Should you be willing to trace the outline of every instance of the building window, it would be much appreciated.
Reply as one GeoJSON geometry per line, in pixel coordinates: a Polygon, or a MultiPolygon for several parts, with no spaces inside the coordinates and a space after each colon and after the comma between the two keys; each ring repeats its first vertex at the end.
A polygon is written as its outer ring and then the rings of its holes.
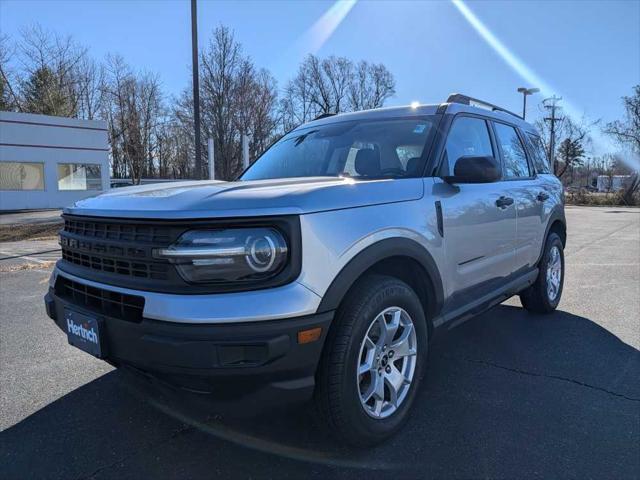
{"type": "Polygon", "coordinates": [[[44,163],[17,162],[0,162],[0,190],[44,190],[44,163]]]}
{"type": "Polygon", "coordinates": [[[57,168],[58,178],[58,190],[102,190],[101,171],[101,166],[96,164],[77,164],[69,163],[67,164],[58,164],[57,168]]]}

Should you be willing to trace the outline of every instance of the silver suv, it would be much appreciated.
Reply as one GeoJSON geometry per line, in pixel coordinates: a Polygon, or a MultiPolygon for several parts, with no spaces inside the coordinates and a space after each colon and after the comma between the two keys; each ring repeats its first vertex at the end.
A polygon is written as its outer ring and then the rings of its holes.
{"type": "Polygon", "coordinates": [[[550,171],[538,133],[518,116],[493,105],[461,95],[453,95],[443,104],[381,109],[319,118],[290,132],[264,153],[236,182],[188,182],[123,188],[80,202],[64,211],[64,228],[60,233],[62,256],[53,273],[46,301],[48,314],[67,335],[70,343],[116,366],[134,370],[190,391],[209,395],[217,402],[251,410],[314,398],[332,431],[351,444],[368,445],[380,442],[399,429],[407,419],[427,366],[427,351],[436,331],[459,323],[517,294],[526,310],[545,314],[556,309],[562,293],[566,234],[562,185],[550,171]]]}

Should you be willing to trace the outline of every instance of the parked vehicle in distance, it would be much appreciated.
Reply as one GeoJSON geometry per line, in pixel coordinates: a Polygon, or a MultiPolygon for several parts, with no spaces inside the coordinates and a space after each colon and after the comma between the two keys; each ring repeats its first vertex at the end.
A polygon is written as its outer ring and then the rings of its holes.
{"type": "Polygon", "coordinates": [[[120,188],[133,186],[133,182],[131,180],[127,179],[111,179],[110,184],[110,188],[120,188]]]}
{"type": "Polygon", "coordinates": [[[426,368],[429,344],[439,329],[448,328],[517,294],[526,310],[542,313],[554,311],[562,296],[566,232],[562,185],[550,171],[538,133],[517,115],[464,95],[453,95],[443,104],[379,109],[324,117],[298,127],[272,146],[236,182],[186,182],[125,188],[79,202],[63,214],[65,225],[60,235],[62,258],[55,267],[46,300],[48,314],[68,336],[70,343],[119,367],[131,367],[169,383],[254,409],[314,398],[330,429],[348,443],[364,446],[381,442],[397,431],[408,418],[426,368]]]}

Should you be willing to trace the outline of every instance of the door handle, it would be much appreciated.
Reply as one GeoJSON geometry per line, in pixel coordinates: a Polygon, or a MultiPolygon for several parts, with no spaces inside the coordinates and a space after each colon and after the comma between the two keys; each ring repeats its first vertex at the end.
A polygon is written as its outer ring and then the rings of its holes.
{"type": "Polygon", "coordinates": [[[510,197],[501,196],[500,198],[496,200],[496,206],[502,209],[506,209],[506,208],[514,203],[514,199],[510,197]]]}
{"type": "Polygon", "coordinates": [[[548,194],[544,192],[540,192],[536,197],[539,202],[543,202],[547,200],[549,197],[549,195],[548,194]]]}

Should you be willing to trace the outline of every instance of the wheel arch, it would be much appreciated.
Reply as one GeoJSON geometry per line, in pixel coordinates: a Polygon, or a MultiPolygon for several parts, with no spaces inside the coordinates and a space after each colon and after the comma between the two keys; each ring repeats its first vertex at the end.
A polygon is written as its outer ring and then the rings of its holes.
{"type": "Polygon", "coordinates": [[[392,238],[380,241],[366,248],[358,254],[344,266],[326,291],[318,308],[318,313],[337,309],[349,292],[359,279],[370,273],[375,273],[392,276],[398,278],[411,286],[420,298],[427,317],[429,330],[433,329],[432,320],[441,309],[444,299],[442,280],[434,259],[424,247],[415,241],[407,238],[392,238]]]}
{"type": "Polygon", "coordinates": [[[563,248],[566,247],[567,238],[566,219],[564,210],[559,204],[551,213],[547,222],[545,233],[538,258],[536,262],[536,266],[542,258],[547,240],[551,232],[557,233],[561,239],[563,246],[563,248]]]}

